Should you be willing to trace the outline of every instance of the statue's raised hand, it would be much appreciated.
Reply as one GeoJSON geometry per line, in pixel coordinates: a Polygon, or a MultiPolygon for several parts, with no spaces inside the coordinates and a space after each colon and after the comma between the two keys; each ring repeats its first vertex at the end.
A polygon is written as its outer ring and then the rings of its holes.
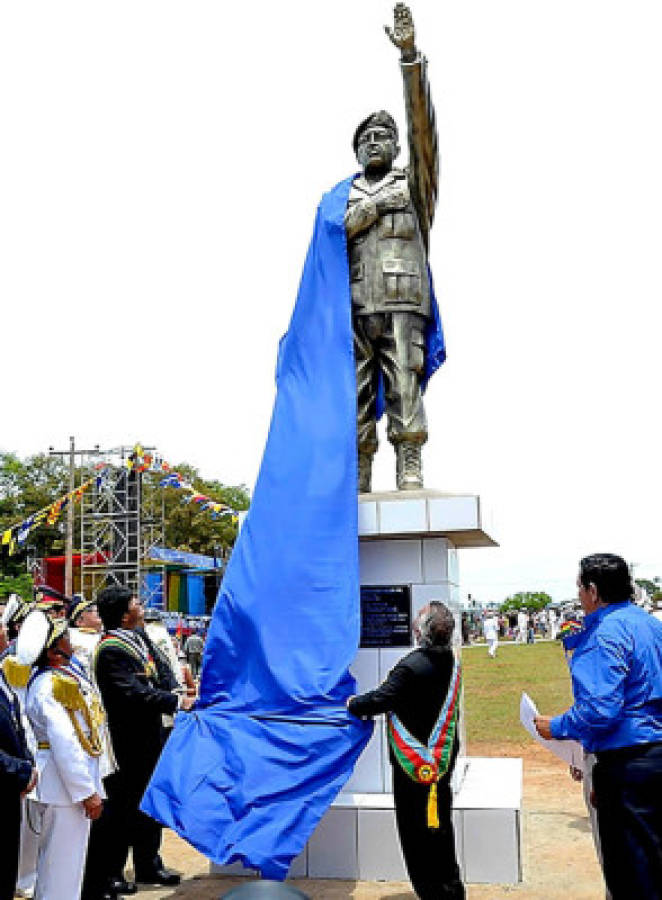
{"type": "Polygon", "coordinates": [[[385,30],[392,43],[401,50],[402,58],[408,60],[413,60],[416,55],[414,22],[410,10],[404,3],[398,2],[394,9],[394,27],[385,26],[385,30]]]}

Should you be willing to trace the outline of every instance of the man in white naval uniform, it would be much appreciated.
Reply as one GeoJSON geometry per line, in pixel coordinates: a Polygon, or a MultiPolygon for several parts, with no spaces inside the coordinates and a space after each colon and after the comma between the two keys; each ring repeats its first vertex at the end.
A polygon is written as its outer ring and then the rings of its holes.
{"type": "Polygon", "coordinates": [[[103,714],[96,692],[79,669],[71,665],[72,650],[67,631],[67,619],[52,621],[36,610],[27,617],[17,642],[17,659],[23,664],[34,663],[34,670],[28,685],[26,709],[37,743],[36,764],[39,778],[32,805],[36,814],[39,839],[35,900],[77,900],[80,893],[91,820],[98,818],[103,808],[103,789],[100,771],[100,761],[103,751],[99,730],[103,714]]]}
{"type": "Polygon", "coordinates": [[[526,643],[527,639],[528,619],[528,613],[524,610],[519,610],[517,617],[517,626],[516,643],[526,643]]]}

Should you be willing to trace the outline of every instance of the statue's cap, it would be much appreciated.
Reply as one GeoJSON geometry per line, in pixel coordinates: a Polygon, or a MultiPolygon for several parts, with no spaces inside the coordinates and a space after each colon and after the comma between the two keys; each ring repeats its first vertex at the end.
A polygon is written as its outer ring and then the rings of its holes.
{"type": "Polygon", "coordinates": [[[359,139],[362,132],[367,128],[381,126],[390,129],[394,134],[396,142],[398,138],[398,129],[394,119],[385,109],[372,113],[359,123],[354,133],[353,140],[353,148],[355,153],[357,152],[359,139]]]}

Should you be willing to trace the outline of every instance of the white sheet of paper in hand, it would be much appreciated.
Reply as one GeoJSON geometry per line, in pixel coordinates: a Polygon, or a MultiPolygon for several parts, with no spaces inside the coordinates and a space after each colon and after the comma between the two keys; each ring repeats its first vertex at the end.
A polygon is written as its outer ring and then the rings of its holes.
{"type": "Polygon", "coordinates": [[[570,740],[546,740],[539,735],[534,723],[534,719],[538,714],[537,707],[528,694],[523,692],[520,703],[520,719],[523,726],[537,742],[568,764],[577,768],[583,768],[583,751],[581,746],[578,742],[570,740]]]}

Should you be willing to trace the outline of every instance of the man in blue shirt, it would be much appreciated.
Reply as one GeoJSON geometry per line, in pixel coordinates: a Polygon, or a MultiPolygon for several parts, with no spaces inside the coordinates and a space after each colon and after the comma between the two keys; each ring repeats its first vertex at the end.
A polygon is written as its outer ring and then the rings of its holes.
{"type": "Polygon", "coordinates": [[[606,881],[614,900],[662,900],[662,624],[632,603],[634,591],[626,562],[613,554],[596,554],[582,559],[577,583],[581,605],[585,613],[583,630],[565,641],[566,650],[573,653],[570,664],[575,705],[556,718],[538,716],[536,727],[543,738],[574,739],[597,756],[593,779],[606,881]]]}

